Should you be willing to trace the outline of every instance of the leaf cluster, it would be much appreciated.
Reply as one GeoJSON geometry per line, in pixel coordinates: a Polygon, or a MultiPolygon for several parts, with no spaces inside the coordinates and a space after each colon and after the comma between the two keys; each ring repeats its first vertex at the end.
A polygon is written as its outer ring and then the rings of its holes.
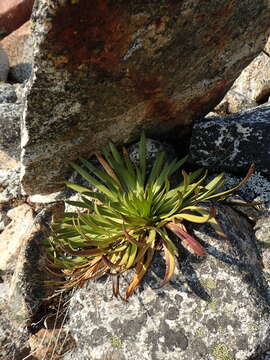
{"type": "Polygon", "coordinates": [[[51,281],[53,285],[66,289],[81,285],[87,280],[99,278],[106,274],[111,275],[114,296],[119,294],[119,276],[129,269],[134,268],[134,273],[125,293],[125,299],[132,295],[148,270],[156,251],[162,251],[166,265],[166,273],[160,286],[165,285],[171,278],[174,272],[175,262],[178,251],[175,241],[178,241],[190,251],[198,256],[204,256],[206,252],[203,246],[193,237],[189,234],[185,226],[185,222],[200,223],[209,223],[222,235],[222,230],[215,217],[215,210],[213,206],[205,206],[205,202],[214,199],[223,200],[230,195],[244,183],[252,173],[252,168],[243,181],[232,189],[216,193],[224,184],[224,173],[220,174],[206,184],[207,170],[201,169],[189,174],[182,170],[178,186],[171,188],[170,177],[181,168],[187,157],[167,163],[165,159],[164,153],[159,153],[149,173],[147,172],[146,155],[146,137],[142,134],[139,146],[139,164],[135,165],[131,160],[126,148],[121,154],[112,143],[109,150],[94,153],[103,169],[94,166],[91,161],[80,158],[83,167],[71,162],[72,167],[90,184],[89,188],[68,182],[64,183],[70,188],[81,194],[81,201],[66,201],[82,210],[78,213],[66,212],[53,226],[53,235],[46,241],[47,259],[48,257],[47,269],[50,273],[59,278],[59,281],[51,281]],[[90,190],[93,186],[97,191],[90,190]]]}

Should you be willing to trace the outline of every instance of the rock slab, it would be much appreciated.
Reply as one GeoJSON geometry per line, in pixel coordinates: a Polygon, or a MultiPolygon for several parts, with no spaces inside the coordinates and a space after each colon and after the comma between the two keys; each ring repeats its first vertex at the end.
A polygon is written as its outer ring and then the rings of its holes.
{"type": "Polygon", "coordinates": [[[9,70],[9,62],[8,57],[2,46],[0,44],[0,81],[6,81],[7,79],[8,74],[9,70]]]}
{"type": "MultiPolygon", "coordinates": [[[[218,208],[219,220],[228,236],[227,242],[219,238],[209,227],[204,225],[194,229],[194,234],[207,248],[208,256],[202,261],[186,254],[184,249],[181,250],[181,270],[178,269],[171,282],[161,289],[155,289],[164,275],[165,270],[160,256],[157,256],[139,291],[126,302],[112,297],[110,279],[103,279],[77,291],[70,301],[68,329],[76,341],[78,348],[63,358],[67,360],[103,360],[107,359],[120,360],[191,360],[245,360],[252,356],[260,356],[256,349],[269,350],[267,339],[269,331],[269,301],[268,286],[261,269],[259,257],[253,237],[252,228],[246,220],[228,207],[224,205],[218,208]]],[[[127,277],[122,282],[122,286],[127,287],[127,277]]]]}
{"type": "Polygon", "coordinates": [[[1,41],[2,46],[8,56],[9,60],[10,67],[9,76],[10,80],[16,83],[22,83],[30,78],[32,70],[33,54],[33,40],[31,34],[31,24],[29,20],[19,28],[6,37],[1,41]]]}
{"type": "Polygon", "coordinates": [[[269,38],[264,50],[244,69],[222,101],[214,110],[219,115],[224,115],[234,113],[251,108],[255,107],[262,104],[267,103],[270,96],[270,38],[269,38]]]}
{"type": "Polygon", "coordinates": [[[27,194],[44,194],[59,190],[56,183],[67,175],[68,161],[89,153],[94,149],[103,147],[110,139],[117,143],[129,142],[135,139],[144,127],[150,135],[160,135],[171,132],[180,136],[187,132],[193,120],[208,113],[222,98],[244,67],[255,57],[265,44],[270,24],[268,0],[255,1],[213,0],[208,1],[194,0],[175,1],[165,0],[160,2],[137,0],[132,1],[86,0],[40,0],[35,3],[32,19],[35,42],[34,73],[28,85],[27,109],[23,123],[22,184],[27,194]]]}
{"type": "Polygon", "coordinates": [[[0,126],[1,130],[0,135],[0,168],[8,168],[7,163],[9,162],[15,164],[19,162],[21,153],[20,140],[21,133],[20,130],[20,123],[22,112],[23,107],[19,104],[8,103],[0,104],[0,126]]]}
{"type": "Polygon", "coordinates": [[[267,176],[270,176],[270,150],[269,146],[270,140],[270,124],[269,120],[270,114],[270,105],[244,111],[236,114],[223,117],[211,117],[198,122],[194,125],[190,147],[190,161],[195,164],[201,166],[214,169],[214,171],[220,170],[240,172],[246,172],[251,164],[255,163],[256,169],[267,176]]]}

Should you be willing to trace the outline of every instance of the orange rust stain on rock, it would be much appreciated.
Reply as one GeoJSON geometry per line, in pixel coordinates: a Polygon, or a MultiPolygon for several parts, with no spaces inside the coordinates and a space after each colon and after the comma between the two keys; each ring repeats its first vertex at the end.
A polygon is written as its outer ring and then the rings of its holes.
{"type": "Polygon", "coordinates": [[[216,101],[211,99],[221,99],[225,94],[228,89],[228,85],[226,81],[224,80],[223,80],[218,83],[217,83],[215,87],[211,89],[203,95],[199,97],[197,97],[191,100],[186,107],[190,111],[188,112],[192,112],[196,113],[200,108],[200,110],[204,108],[205,107],[209,112],[209,102],[214,102],[216,101]]]}
{"type": "Polygon", "coordinates": [[[82,64],[91,64],[110,71],[115,71],[119,70],[121,59],[127,49],[131,39],[132,27],[129,14],[119,5],[109,6],[107,0],[81,0],[74,5],[70,4],[60,8],[52,21],[52,30],[48,33],[51,40],[52,52],[57,56],[63,56],[69,59],[69,66],[77,67],[82,64]]]}
{"type": "Polygon", "coordinates": [[[176,117],[176,106],[164,93],[164,88],[162,84],[162,76],[149,73],[147,74],[143,73],[132,67],[130,67],[129,70],[130,92],[136,95],[139,100],[146,100],[144,117],[145,119],[154,118],[165,120],[172,119],[176,117]]]}
{"type": "Polygon", "coordinates": [[[129,78],[131,81],[132,91],[136,94],[138,98],[143,99],[149,99],[153,97],[155,95],[161,93],[161,87],[160,80],[156,77],[152,75],[147,75],[147,76],[140,74],[133,73],[129,78]]]}
{"type": "Polygon", "coordinates": [[[145,113],[145,118],[155,118],[163,120],[167,120],[176,118],[176,106],[171,100],[163,98],[159,99],[158,99],[152,98],[149,103],[146,104],[145,113]]]}

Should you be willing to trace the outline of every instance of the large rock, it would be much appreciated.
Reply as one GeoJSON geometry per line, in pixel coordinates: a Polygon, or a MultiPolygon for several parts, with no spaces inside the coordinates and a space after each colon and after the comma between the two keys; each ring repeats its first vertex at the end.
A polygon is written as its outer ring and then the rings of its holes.
{"type": "Polygon", "coordinates": [[[0,126],[1,130],[0,135],[0,169],[5,169],[10,167],[9,164],[10,163],[12,168],[18,166],[21,154],[20,139],[21,134],[20,129],[20,121],[23,108],[21,104],[4,103],[0,105],[0,126]]]}
{"type": "Polygon", "coordinates": [[[255,163],[256,169],[266,175],[270,176],[270,153],[269,149],[270,135],[270,124],[269,120],[270,112],[270,105],[244,111],[236,114],[223,117],[211,117],[200,121],[195,124],[193,129],[190,147],[190,161],[197,165],[207,167],[215,170],[225,170],[239,172],[247,171],[251,164],[255,163]]]}
{"type": "Polygon", "coordinates": [[[0,38],[10,33],[15,30],[19,27],[30,18],[34,1],[35,0],[5,0],[0,2],[0,38]]]}
{"type": "Polygon", "coordinates": [[[5,271],[14,271],[16,262],[18,257],[26,235],[27,231],[33,226],[34,218],[34,213],[31,207],[27,204],[23,204],[19,206],[8,211],[8,216],[13,220],[5,229],[0,236],[0,251],[1,255],[0,262],[0,270],[5,271]]]}
{"type": "MultiPolygon", "coordinates": [[[[17,168],[3,169],[0,168],[0,190],[1,188],[0,197],[0,203],[5,203],[10,201],[11,200],[17,199],[21,197],[20,176],[20,169],[18,166],[17,168]]],[[[5,161],[3,165],[7,165],[5,161]]],[[[7,164],[10,165],[10,163],[7,164]]]]}
{"type": "Polygon", "coordinates": [[[30,21],[28,21],[9,35],[2,40],[1,44],[7,55],[8,55],[10,67],[9,76],[11,81],[18,83],[22,83],[30,77],[32,71],[33,51],[33,40],[31,34],[31,26],[30,21]]]}
{"type": "Polygon", "coordinates": [[[0,83],[0,104],[5,103],[14,103],[17,101],[17,97],[15,89],[13,85],[6,83],[0,83]]]}
{"type": "MultiPolygon", "coordinates": [[[[0,280],[0,360],[27,359],[36,359],[36,357],[30,355],[30,351],[41,351],[43,348],[43,356],[39,359],[45,359],[45,350],[42,346],[42,338],[39,338],[40,341],[39,346],[34,346],[33,341],[28,341],[31,336],[31,326],[36,326],[31,322],[36,321],[43,321],[43,312],[38,313],[39,308],[43,301],[46,291],[43,285],[46,277],[44,270],[44,262],[41,243],[47,237],[50,230],[49,226],[52,216],[57,214],[59,210],[59,204],[48,207],[35,216],[33,210],[29,205],[24,204],[8,212],[13,218],[13,220],[0,236],[1,247],[0,280]]],[[[49,332],[45,341],[48,346],[52,346],[57,341],[50,336],[55,332],[58,341],[60,337],[60,332],[56,330],[60,326],[56,323],[55,331],[49,332]],[[50,337],[53,342],[50,342],[50,337]]],[[[49,321],[47,318],[47,325],[49,321]]]]}
{"type": "Polygon", "coordinates": [[[136,0],[132,1],[82,0],[75,1],[63,0],[41,0],[36,3],[32,18],[35,41],[34,73],[29,85],[29,92],[23,127],[23,149],[22,160],[24,167],[22,180],[25,191],[30,194],[54,192],[60,186],[54,183],[66,176],[69,160],[77,158],[79,154],[87,154],[96,147],[102,147],[110,139],[116,142],[128,142],[136,137],[143,127],[155,135],[171,132],[179,136],[184,134],[194,119],[205,114],[219,102],[240,72],[258,53],[265,44],[270,22],[268,14],[268,0],[256,1],[213,0],[209,1],[189,0],[178,2],[167,0],[161,2],[136,0]]]}
{"type": "Polygon", "coordinates": [[[53,216],[63,211],[63,205],[59,204],[55,204],[41,210],[36,217],[25,226],[20,232],[21,244],[20,251],[16,263],[10,286],[9,295],[9,317],[12,323],[19,326],[30,325],[32,317],[36,314],[44,299],[49,294],[44,286],[44,282],[48,277],[44,268],[45,261],[42,244],[43,240],[47,238],[51,231],[50,224],[53,216]]]}
{"type": "Polygon", "coordinates": [[[230,114],[254,107],[267,102],[270,95],[270,55],[269,57],[270,49],[270,37],[265,47],[265,51],[260,53],[242,72],[226,95],[222,101],[214,110],[217,114],[223,115],[230,114]]]}
{"type": "Polygon", "coordinates": [[[7,79],[8,74],[9,70],[9,62],[8,57],[2,46],[0,44],[0,81],[6,81],[7,79]]]}
{"type": "MultiPolygon", "coordinates": [[[[203,225],[194,229],[195,236],[206,244],[208,255],[205,259],[200,261],[192,256],[187,257],[184,249],[181,250],[180,267],[170,284],[161,289],[155,290],[165,272],[161,260],[158,255],[139,291],[126,302],[112,297],[110,279],[105,279],[87,284],[88,286],[77,291],[71,300],[69,310],[70,317],[67,328],[75,338],[78,348],[64,358],[66,360],[103,360],[107,359],[130,360],[179,360],[222,360],[247,360],[252,355],[258,360],[260,353],[270,349],[270,343],[266,341],[269,333],[269,295],[255,244],[251,225],[246,220],[228,207],[224,205],[218,208],[220,222],[228,236],[228,242],[220,238],[207,226],[203,225]]],[[[123,287],[127,285],[126,278],[122,282],[123,287]]]]}

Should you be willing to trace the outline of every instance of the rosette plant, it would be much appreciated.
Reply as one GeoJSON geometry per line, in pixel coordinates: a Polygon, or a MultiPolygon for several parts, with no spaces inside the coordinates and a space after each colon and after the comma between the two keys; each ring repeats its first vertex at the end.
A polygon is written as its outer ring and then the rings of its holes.
{"type": "Polygon", "coordinates": [[[147,172],[146,155],[146,139],[144,133],[139,141],[139,164],[132,163],[126,148],[121,154],[112,143],[109,150],[95,153],[96,158],[104,169],[97,168],[91,162],[81,158],[82,167],[72,162],[71,166],[90,184],[89,188],[68,182],[64,183],[70,188],[81,194],[81,201],[66,201],[82,210],[78,212],[66,212],[53,226],[53,234],[47,241],[48,271],[61,279],[52,283],[62,289],[67,289],[82,285],[87,280],[99,278],[106,274],[111,275],[112,279],[113,293],[116,297],[119,293],[119,276],[129,269],[134,268],[134,274],[126,290],[125,300],[136,290],[149,267],[156,251],[162,251],[166,265],[165,277],[159,286],[165,285],[171,278],[174,272],[175,259],[178,254],[176,240],[198,256],[204,256],[206,252],[203,246],[193,237],[189,234],[185,226],[185,222],[198,223],[210,223],[218,232],[223,233],[215,217],[214,205],[209,205],[209,200],[215,199],[222,200],[231,194],[245,182],[252,173],[252,168],[242,182],[233,188],[219,193],[216,192],[223,184],[224,173],[220,174],[206,184],[207,170],[200,169],[189,174],[182,170],[179,185],[171,189],[170,178],[185,163],[186,157],[178,161],[176,159],[169,163],[165,161],[164,153],[159,153],[151,169],[147,172]]]}

